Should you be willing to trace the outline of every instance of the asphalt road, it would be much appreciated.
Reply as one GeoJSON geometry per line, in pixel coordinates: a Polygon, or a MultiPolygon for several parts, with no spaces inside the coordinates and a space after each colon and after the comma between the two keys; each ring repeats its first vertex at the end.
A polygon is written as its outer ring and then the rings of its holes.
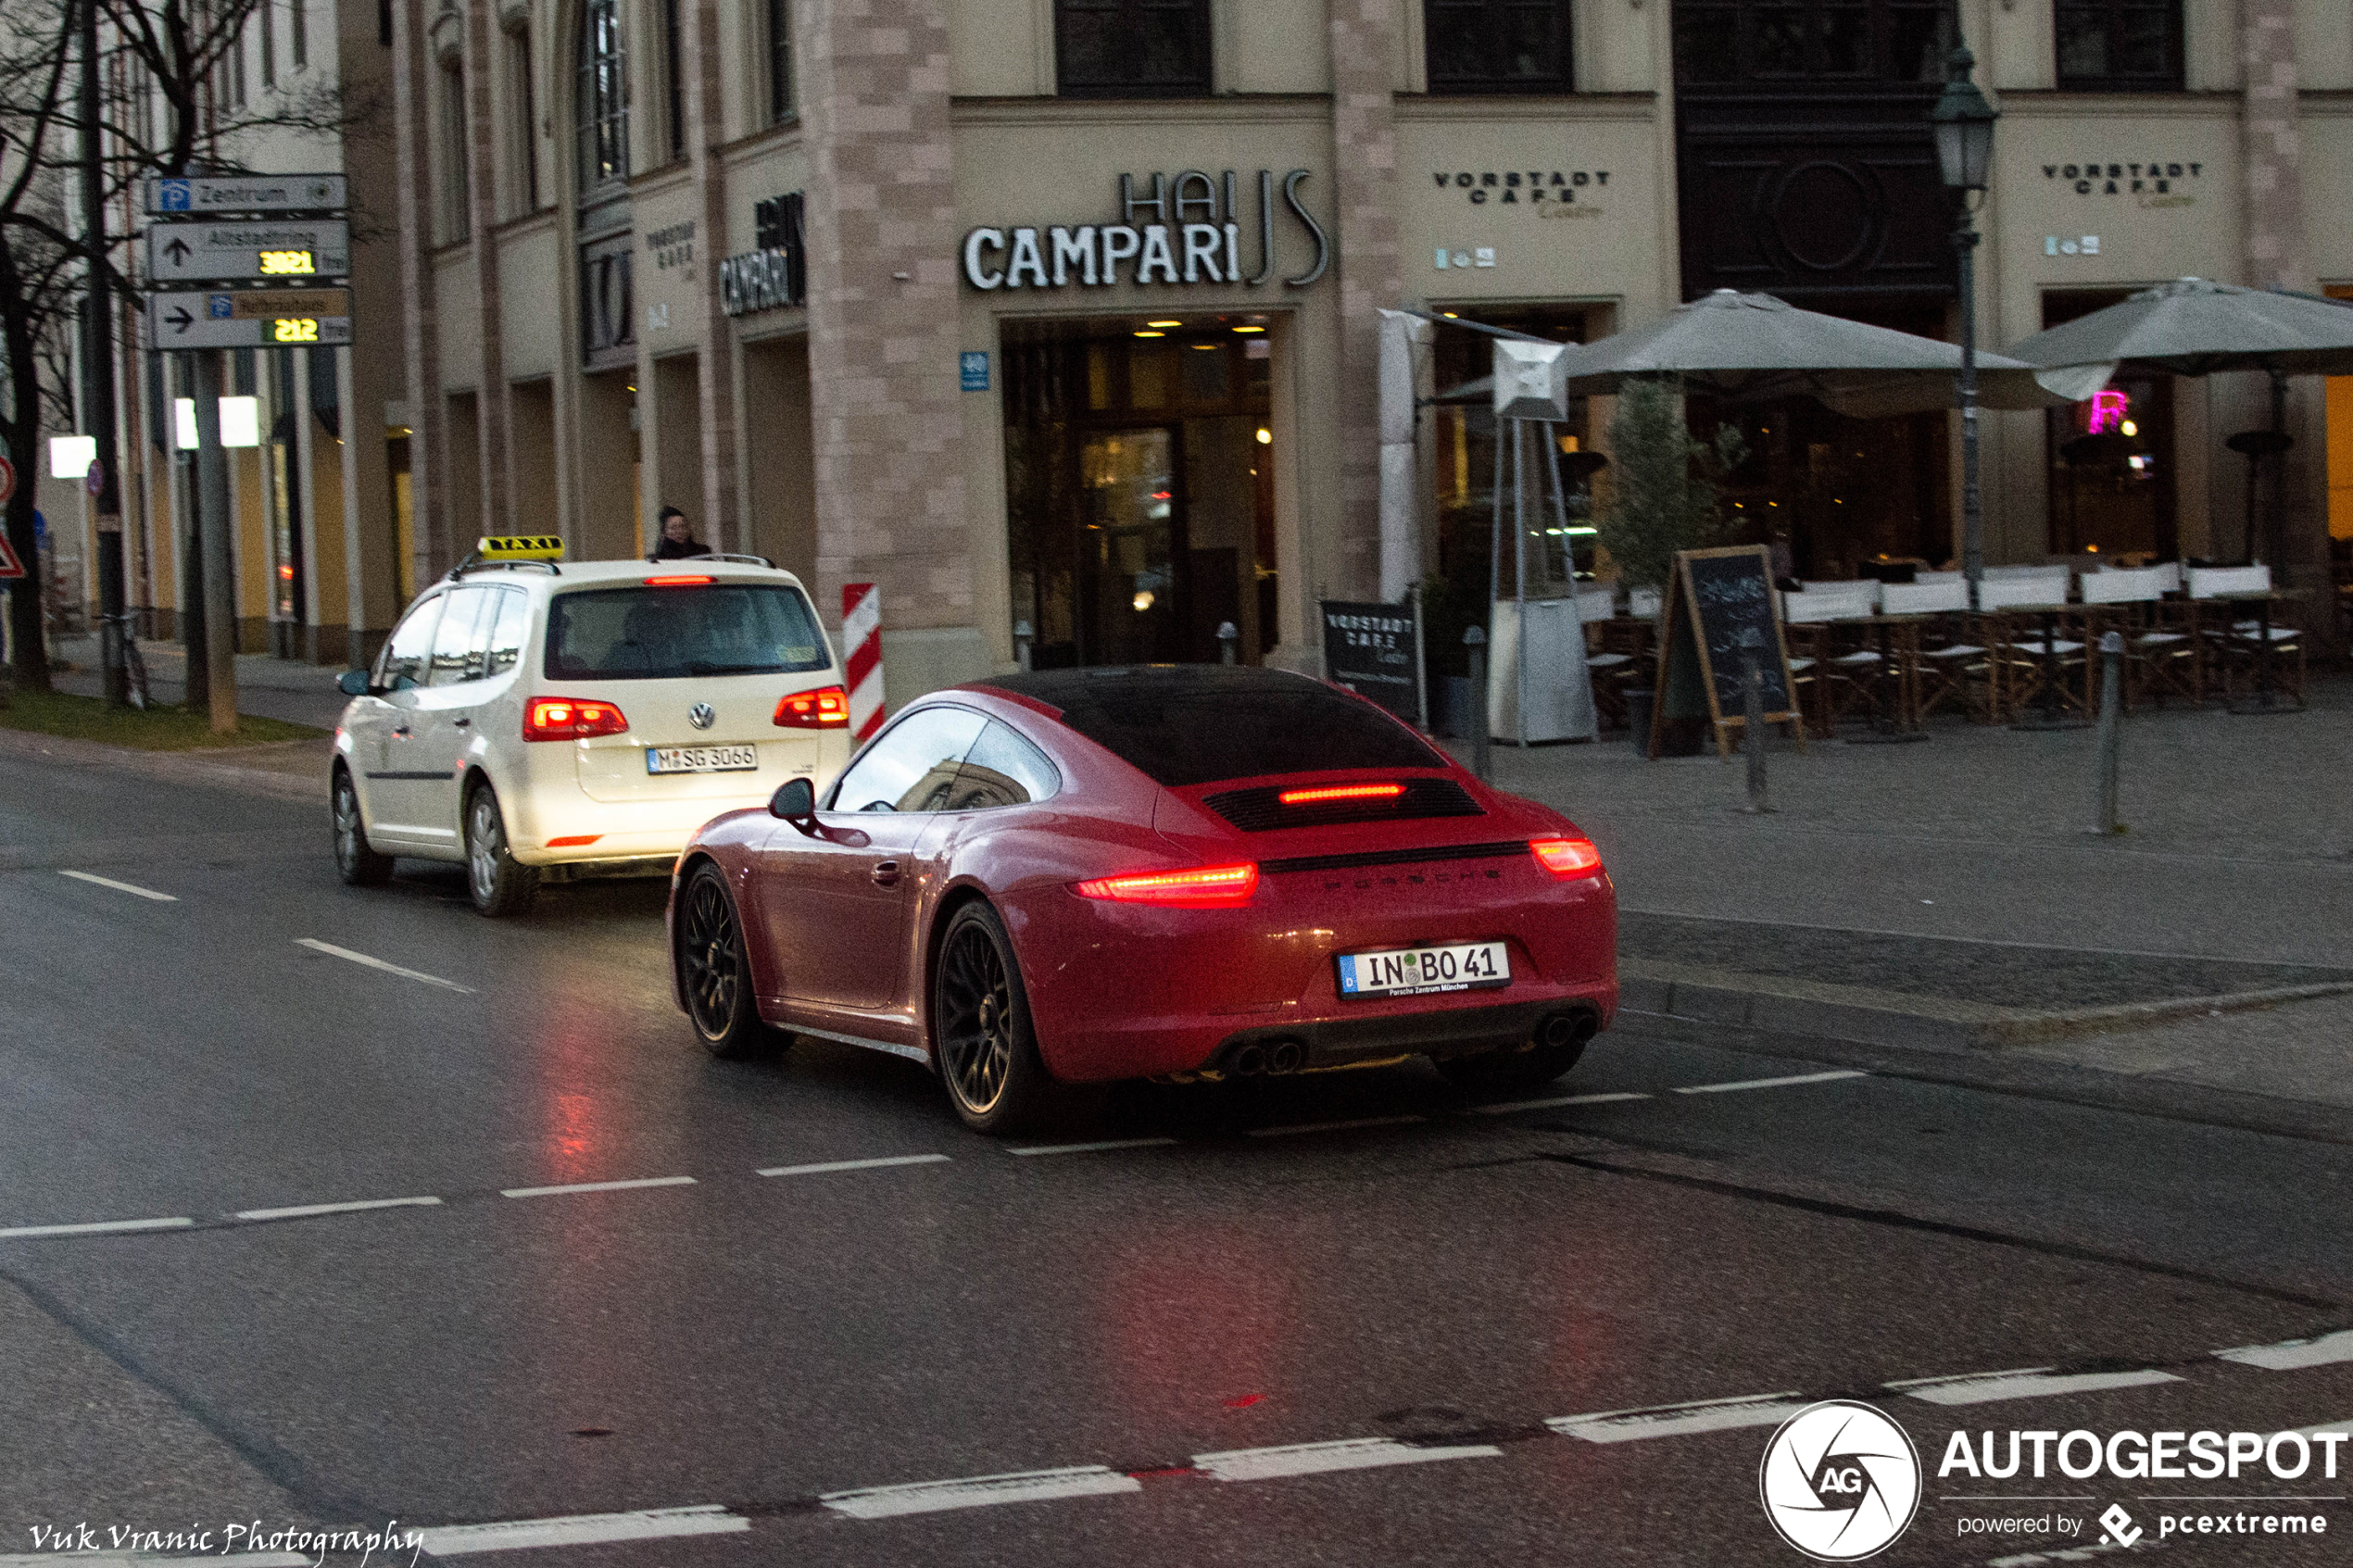
{"type": "Polygon", "coordinates": [[[769,1564],[1798,1564],[1758,1504],[1758,1461],[1782,1415],[1818,1398],[1868,1399],[1901,1422],[1928,1466],[1918,1519],[1880,1562],[2022,1564],[2102,1537],[2096,1515],[2120,1503],[2165,1561],[2293,1564],[2353,1560],[2352,1451],[2336,1474],[2202,1482],[1938,1475],[1955,1431],[2296,1430],[2353,1419],[2353,1337],[2246,1361],[2216,1353],[2353,1330],[2352,1136],[2276,1135],[2200,1121],[2198,1103],[2106,1105],[2090,1073],[2062,1098],[1762,1055],[1632,1020],[1536,1106],[1470,1105],[1419,1065],[1227,1089],[1139,1089],[1076,1139],[1122,1147],[1042,1150],[969,1135],[912,1063],[815,1043],[766,1064],[708,1060],[668,999],[654,882],[553,890],[528,922],[479,920],[453,872],[407,869],[387,890],[344,890],[331,873],[323,809],[12,757],[0,778],[0,1562],[126,1529],[182,1532],[215,1554],[291,1528],[423,1529],[429,1554],[579,1568],[769,1564]],[[2168,1512],[2321,1516],[2326,1536],[2158,1537],[2168,1512]],[[1984,1532],[1998,1520],[2073,1522],[2079,1536],[1984,1532]],[[2026,1369],[2017,1379],[1910,1390],[1888,1385],[2026,1369]]]}

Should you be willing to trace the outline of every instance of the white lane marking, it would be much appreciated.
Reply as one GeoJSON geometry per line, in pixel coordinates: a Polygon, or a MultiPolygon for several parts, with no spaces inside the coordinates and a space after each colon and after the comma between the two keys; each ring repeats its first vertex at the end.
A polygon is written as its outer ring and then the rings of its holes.
{"type": "Polygon", "coordinates": [[[2153,1369],[2117,1372],[2059,1374],[2045,1367],[2001,1373],[1976,1374],[1889,1383],[1882,1386],[1924,1401],[1944,1406],[1960,1406],[2016,1399],[2093,1392],[2182,1381],[2177,1375],[2153,1369]]]}
{"type": "Polygon", "coordinates": [[[1097,1464],[1078,1467],[866,1488],[824,1495],[818,1500],[828,1509],[856,1519],[874,1519],[1016,1502],[1140,1492],[1142,1484],[1133,1476],[1097,1464]]]}
{"type": "Polygon", "coordinates": [[[762,1177],[777,1177],[849,1172],[950,1161],[951,1157],[937,1153],[826,1162],[760,1169],[754,1173],[762,1177]]]}
{"type": "Polygon", "coordinates": [[[1776,1424],[1806,1407],[1796,1390],[1548,1419],[1545,1424],[1559,1435],[1596,1443],[1611,1443],[1776,1424]]]}
{"type": "Polygon", "coordinates": [[[1677,1087],[1672,1092],[1687,1095],[1743,1091],[1817,1084],[1869,1076],[1868,1073],[1856,1070],[1839,1070],[1810,1073],[1677,1087]]]}
{"type": "Polygon", "coordinates": [[[2296,1434],[2309,1439],[2326,1434],[2338,1433],[2353,1436],[2353,1418],[2323,1424],[2296,1430],[2296,1434]]]}
{"type": "Polygon", "coordinates": [[[741,1532],[750,1530],[752,1521],[716,1503],[686,1507],[466,1525],[416,1528],[412,1533],[424,1552],[439,1556],[741,1532]]]}
{"type": "Polygon", "coordinates": [[[1401,1115],[1247,1129],[1247,1135],[1257,1137],[1272,1137],[1425,1123],[1428,1118],[1418,1114],[1401,1115]]]}
{"type": "Polygon", "coordinates": [[[263,1221],[319,1216],[405,1207],[440,1206],[443,1201],[438,1196],[420,1196],[383,1199],[335,1202],[237,1211],[234,1218],[246,1221],[263,1221]]]}
{"type": "Polygon", "coordinates": [[[76,870],[60,870],[60,875],[86,883],[133,895],[152,901],[166,902],[179,901],[178,897],[104,876],[76,870]]]}
{"type": "Polygon", "coordinates": [[[195,1222],[189,1216],[48,1225],[34,1225],[0,1229],[0,1238],[22,1238],[156,1231],[191,1227],[195,1222]]]}
{"type": "Polygon", "coordinates": [[[501,1189],[501,1195],[511,1199],[696,1185],[696,1178],[682,1175],[663,1177],[574,1184],[547,1186],[501,1189]]]}
{"type": "Polygon", "coordinates": [[[1174,1146],[1179,1141],[1174,1137],[1153,1136],[1148,1137],[1085,1142],[1057,1145],[1011,1148],[1005,1151],[1012,1155],[1021,1157],[1035,1157],[1174,1146]]]}
{"type": "Polygon", "coordinates": [[[296,945],[310,950],[335,957],[375,970],[463,994],[474,994],[473,988],[436,976],[406,968],[314,938],[296,938],[296,945]]]}
{"type": "Polygon", "coordinates": [[[1610,1092],[1473,1106],[1469,1110],[1479,1114],[1497,1115],[1541,1109],[1642,1100],[1655,1098],[1648,1093],[1610,1092]]]}
{"type": "Polygon", "coordinates": [[[1245,1482],[1332,1472],[1497,1456],[1503,1451],[1492,1445],[1413,1447],[1390,1438],[1360,1438],[1195,1455],[1193,1466],[1219,1482],[1245,1482]]]}
{"type": "Polygon", "coordinates": [[[2353,1330],[2345,1330],[2317,1336],[2266,1345],[2215,1351],[2216,1358],[2274,1371],[2293,1370],[2353,1361],[2353,1330]]]}

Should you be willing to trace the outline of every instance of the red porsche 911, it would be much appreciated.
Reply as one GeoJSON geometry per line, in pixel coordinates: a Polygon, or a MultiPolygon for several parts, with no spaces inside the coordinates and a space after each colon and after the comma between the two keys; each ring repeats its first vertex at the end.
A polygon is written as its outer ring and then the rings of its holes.
{"type": "Polygon", "coordinates": [[[1313,679],[1255,667],[1181,666],[1006,674],[913,702],[854,758],[820,800],[807,778],[785,784],[766,810],[734,811],[703,826],[677,862],[668,917],[674,988],[699,1037],[717,1055],[750,1054],[793,1034],[863,1046],[931,1063],[966,1123],[988,1132],[1034,1128],[1060,1118],[1076,1086],[1123,1079],[1290,1073],[1428,1054],[1458,1083],[1519,1088],[1557,1078],[1611,1020],[1617,1002],[1615,894],[1593,845],[1555,811],[1489,788],[1376,705],[1313,679]]]}

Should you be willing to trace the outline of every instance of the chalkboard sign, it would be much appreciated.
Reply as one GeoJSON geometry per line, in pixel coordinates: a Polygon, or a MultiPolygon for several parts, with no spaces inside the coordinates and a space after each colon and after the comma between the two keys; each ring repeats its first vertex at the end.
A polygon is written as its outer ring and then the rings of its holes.
{"type": "Polygon", "coordinates": [[[1419,727],[1422,721],[1420,685],[1417,676],[1416,606],[1322,601],[1326,679],[1379,705],[1407,723],[1419,727]]]}
{"type": "Polygon", "coordinates": [[[1753,633],[1762,669],[1764,718],[1768,721],[1793,723],[1802,747],[1804,737],[1775,595],[1768,547],[1759,546],[1680,552],[1668,584],[1659,623],[1659,665],[1650,751],[1659,756],[1663,725],[1669,720],[1705,718],[1714,728],[1719,753],[1729,756],[1730,729],[1744,722],[1743,644],[1753,633]]]}

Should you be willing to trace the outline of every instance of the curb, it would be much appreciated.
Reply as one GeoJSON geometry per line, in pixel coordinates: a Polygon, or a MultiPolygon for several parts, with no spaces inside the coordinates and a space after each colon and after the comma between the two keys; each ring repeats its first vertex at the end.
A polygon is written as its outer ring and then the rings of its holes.
{"type": "Polygon", "coordinates": [[[1641,1015],[1730,1026],[1771,1035],[1812,1037],[1860,1045],[1953,1052],[1984,1052],[2057,1039],[2133,1030],[2178,1019],[2261,1009],[2288,1002],[2353,993],[2353,980],[2054,1011],[2035,1012],[1782,977],[1769,977],[1624,958],[1619,964],[1621,1010],[1641,1015]]]}

